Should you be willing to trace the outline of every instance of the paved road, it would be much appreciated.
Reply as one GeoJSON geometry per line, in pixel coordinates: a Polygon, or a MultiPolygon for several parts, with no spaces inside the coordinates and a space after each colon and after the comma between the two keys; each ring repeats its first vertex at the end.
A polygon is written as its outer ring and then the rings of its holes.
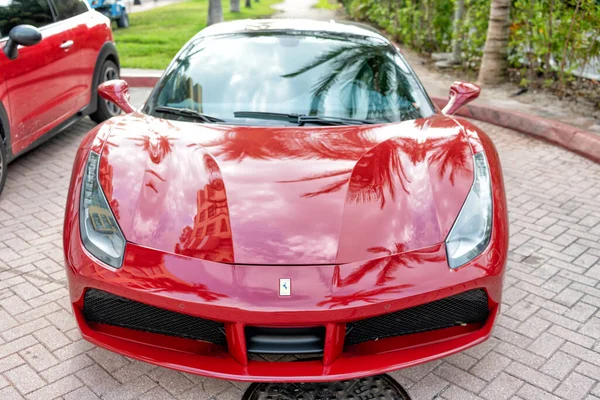
{"type": "MultiPolygon", "coordinates": [[[[498,146],[503,163],[510,207],[511,242],[502,313],[491,340],[461,354],[393,374],[410,392],[414,399],[538,399],[599,400],[600,393],[600,166],[567,151],[507,130],[481,124],[492,136],[498,146]]],[[[93,346],[81,339],[71,314],[64,273],[61,237],[64,206],[75,149],[83,136],[93,125],[86,119],[41,147],[10,164],[7,184],[0,201],[0,399],[98,399],[240,399],[246,385],[188,375],[134,361],[93,346]]]]}
{"type": "Polygon", "coordinates": [[[133,0],[126,0],[126,6],[129,14],[146,11],[156,8],[162,7],[173,4],[185,1],[186,0],[143,0],[141,5],[135,5],[133,0]]]}
{"type": "Polygon", "coordinates": [[[314,6],[318,0],[286,0],[281,3],[275,5],[273,8],[280,11],[272,17],[275,18],[299,18],[319,20],[323,20],[327,21],[335,18],[337,14],[333,11],[324,9],[315,9],[314,6]]]}

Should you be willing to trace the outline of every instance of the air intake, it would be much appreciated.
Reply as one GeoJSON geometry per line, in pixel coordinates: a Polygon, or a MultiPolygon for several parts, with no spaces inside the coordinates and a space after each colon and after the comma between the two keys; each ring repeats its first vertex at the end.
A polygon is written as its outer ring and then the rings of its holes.
{"type": "Polygon", "coordinates": [[[86,321],[91,322],[116,326],[129,329],[183,338],[209,342],[217,345],[226,346],[225,326],[221,323],[163,309],[137,302],[95,289],[90,289],[85,292],[83,313],[86,321]]]}
{"type": "Polygon", "coordinates": [[[369,341],[385,338],[406,335],[467,324],[484,323],[489,316],[488,299],[484,290],[477,289],[418,306],[375,317],[357,321],[347,324],[345,343],[346,347],[369,341]]]}

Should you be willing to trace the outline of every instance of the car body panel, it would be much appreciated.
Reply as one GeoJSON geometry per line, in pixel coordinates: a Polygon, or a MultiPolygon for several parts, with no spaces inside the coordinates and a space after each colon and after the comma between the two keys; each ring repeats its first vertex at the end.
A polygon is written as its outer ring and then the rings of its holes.
{"type": "Polygon", "coordinates": [[[72,37],[74,41],[74,51],[76,55],[75,67],[71,72],[75,82],[75,92],[76,96],[75,105],[75,110],[80,110],[90,103],[92,92],[92,84],[97,60],[102,47],[106,42],[113,43],[112,32],[104,17],[94,12],[89,12],[78,17],[72,18],[72,37]]]}
{"type": "Polygon", "coordinates": [[[71,34],[69,29],[65,27],[63,23],[56,23],[40,29],[44,38],[39,44],[29,47],[20,47],[17,59],[13,60],[8,60],[4,53],[0,54],[3,74],[5,78],[8,91],[8,101],[12,105],[10,115],[13,151],[18,153],[28,146],[46,131],[59,124],[69,117],[74,107],[74,86],[72,80],[64,79],[65,75],[63,71],[70,61],[70,54],[59,48],[61,44],[70,40],[71,34]]]}
{"type": "Polygon", "coordinates": [[[245,264],[328,264],[352,262],[426,247],[443,241],[461,207],[473,181],[471,149],[459,126],[450,118],[439,116],[402,123],[355,127],[245,127],[175,122],[137,114],[109,121],[110,135],[101,158],[100,181],[127,241],[147,247],[209,260],[245,264]]]}
{"type": "Polygon", "coordinates": [[[108,122],[94,130],[83,142],[76,158],[65,221],[64,245],[71,300],[84,338],[104,347],[141,360],[183,371],[219,378],[250,381],[322,381],[351,378],[387,372],[449,355],[480,343],[489,337],[500,304],[508,244],[508,221],[503,182],[498,156],[490,139],[479,129],[465,120],[455,120],[463,129],[473,152],[485,151],[490,166],[493,188],[493,228],[489,247],[480,255],[456,271],[448,267],[443,243],[399,254],[373,254],[371,259],[343,264],[302,266],[296,265],[230,265],[128,243],[123,268],[110,268],[95,260],[82,246],[79,231],[78,201],[83,169],[89,150],[101,152],[103,146],[111,146],[111,132],[115,129],[108,122]],[[340,340],[348,322],[426,303],[474,288],[484,288],[489,297],[490,317],[484,325],[459,327],[370,342],[343,350],[340,340]],[[87,288],[96,288],[151,305],[225,323],[229,350],[224,352],[207,344],[96,324],[89,325],[82,316],[83,296],[87,288]],[[270,326],[326,326],[327,332],[324,359],[315,361],[274,363],[249,360],[244,340],[244,327],[249,325],[270,326]],[[279,277],[289,277],[292,282],[292,297],[282,297],[277,293],[279,277]]]}

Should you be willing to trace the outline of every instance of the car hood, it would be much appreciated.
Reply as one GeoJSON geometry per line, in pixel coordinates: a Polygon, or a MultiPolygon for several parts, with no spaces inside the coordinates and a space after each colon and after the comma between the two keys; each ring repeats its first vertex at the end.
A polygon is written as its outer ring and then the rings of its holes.
{"type": "Polygon", "coordinates": [[[99,174],[101,184],[121,229],[129,242],[164,251],[217,262],[272,265],[339,264],[370,259],[414,250],[442,242],[459,212],[473,181],[472,151],[462,129],[452,118],[438,115],[425,119],[391,124],[331,127],[249,127],[175,122],[135,113],[108,121],[110,132],[103,148],[99,174]]]}

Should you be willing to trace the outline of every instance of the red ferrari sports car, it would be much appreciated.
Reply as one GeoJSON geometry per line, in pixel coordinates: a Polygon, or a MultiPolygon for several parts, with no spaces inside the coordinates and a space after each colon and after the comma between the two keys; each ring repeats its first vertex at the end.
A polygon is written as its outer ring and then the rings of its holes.
{"type": "Polygon", "coordinates": [[[64,246],[71,301],[83,337],[100,346],[134,358],[174,369],[219,378],[250,381],[327,381],[372,375],[411,366],[455,353],[487,340],[499,310],[508,240],[507,212],[500,161],[491,139],[472,123],[451,116],[458,107],[480,94],[477,86],[458,82],[451,87],[449,104],[442,111],[436,108],[397,48],[377,32],[353,24],[291,20],[255,21],[220,23],[198,33],[177,55],[142,108],[135,110],[129,102],[128,84],[119,80],[103,83],[98,91],[126,112],[93,129],[83,140],[75,160],[64,225],[64,246]]]}

